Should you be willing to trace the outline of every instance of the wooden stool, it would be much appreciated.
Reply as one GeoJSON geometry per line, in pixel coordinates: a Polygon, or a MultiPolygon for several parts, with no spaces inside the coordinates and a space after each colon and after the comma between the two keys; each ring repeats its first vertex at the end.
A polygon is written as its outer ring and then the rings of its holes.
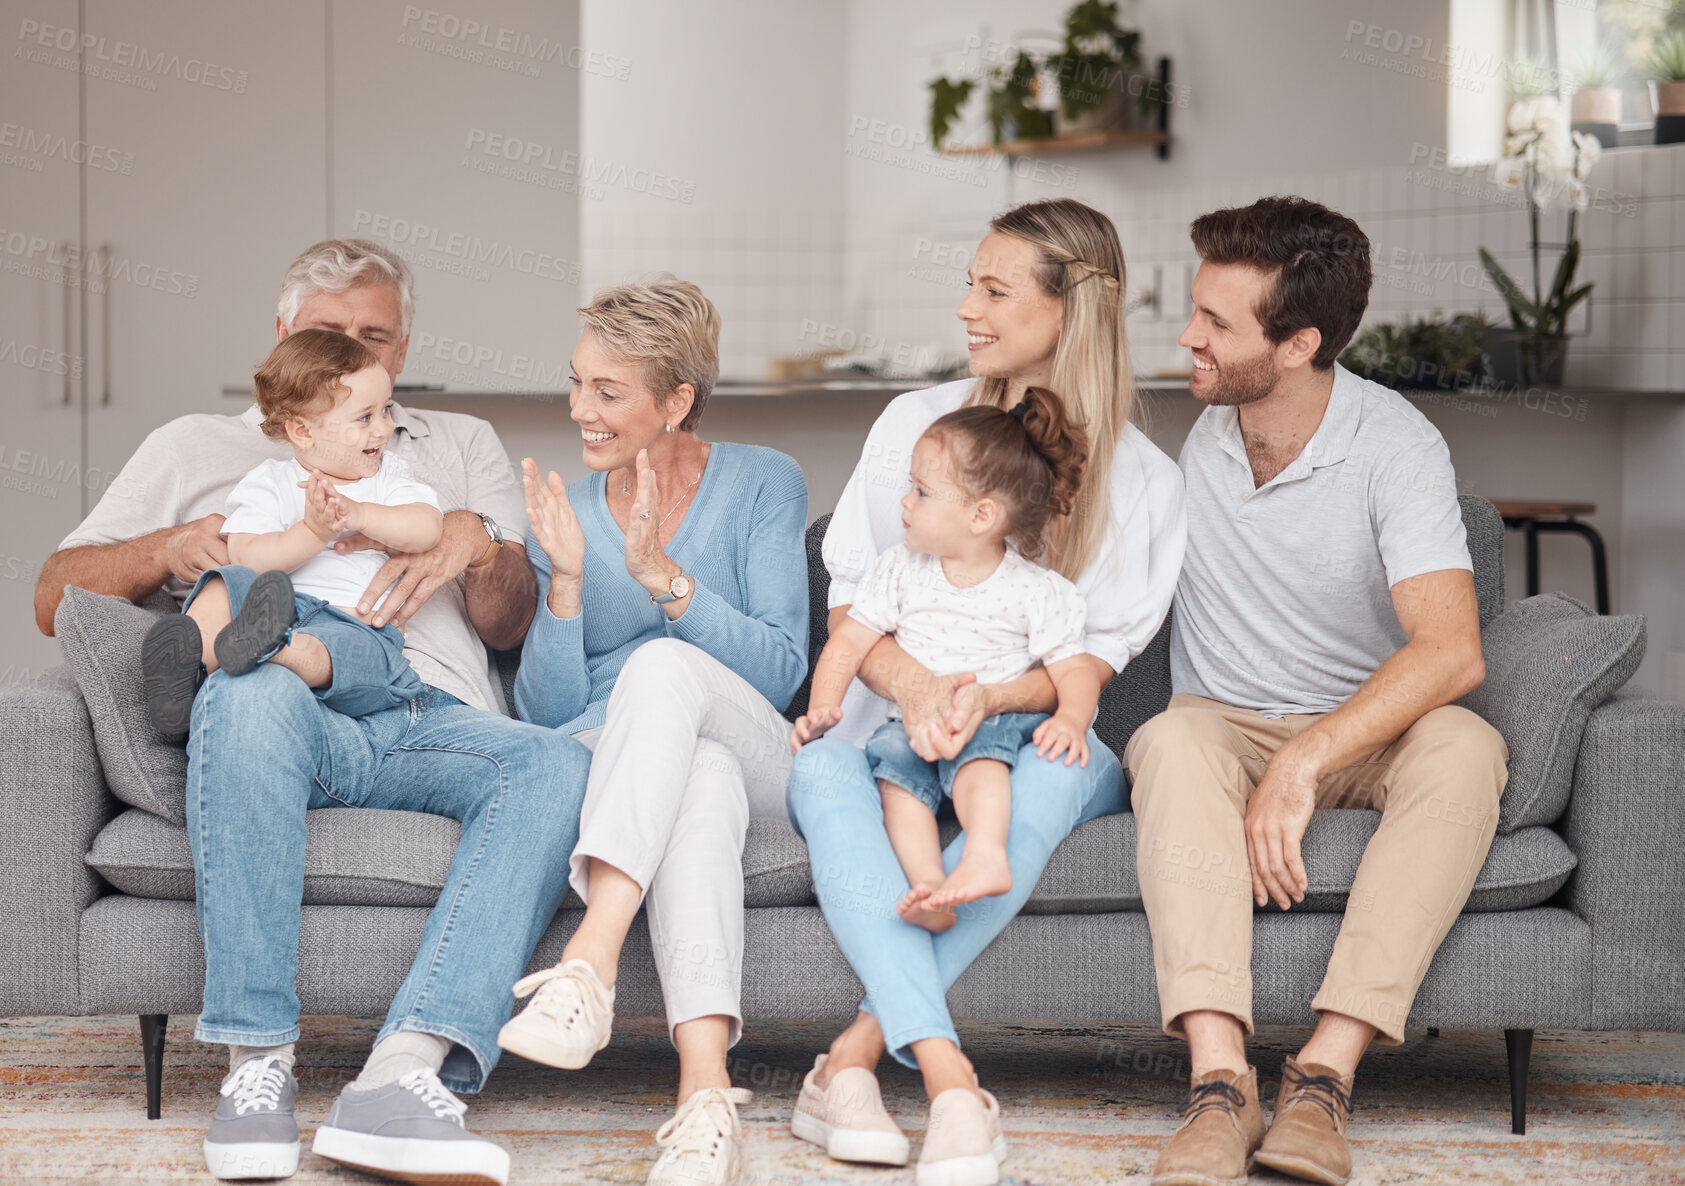
{"type": "Polygon", "coordinates": [[[1540,532],[1567,533],[1577,534],[1586,539],[1591,550],[1597,613],[1607,615],[1610,611],[1610,604],[1605,547],[1600,534],[1588,524],[1578,521],[1576,516],[1596,513],[1596,504],[1588,502],[1529,500],[1493,500],[1506,528],[1522,531],[1525,542],[1526,588],[1528,597],[1540,592],[1538,538],[1540,532]]]}

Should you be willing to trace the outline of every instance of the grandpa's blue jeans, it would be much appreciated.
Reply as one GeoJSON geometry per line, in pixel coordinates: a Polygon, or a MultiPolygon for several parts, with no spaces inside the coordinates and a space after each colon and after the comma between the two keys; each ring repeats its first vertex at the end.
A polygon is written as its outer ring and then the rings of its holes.
{"type": "MultiPolygon", "coordinates": [[[[935,1036],[959,1043],[946,1003],[946,991],[1026,903],[1055,847],[1081,822],[1125,810],[1124,779],[1118,757],[1090,730],[1088,767],[1040,758],[1031,743],[1021,750],[1011,776],[1012,796],[1007,852],[1014,883],[1010,893],[977,901],[960,908],[956,925],[939,935],[900,920],[894,906],[910,887],[885,833],[881,800],[865,751],[842,739],[826,737],[804,746],[794,760],[788,795],[791,819],[806,840],[818,899],[829,927],[868,995],[859,1008],[877,1017],[889,1051],[903,1064],[914,1068],[911,1043],[935,1036]]],[[[963,833],[944,850],[944,865],[951,873],[963,851],[963,833]]]]}
{"type": "Polygon", "coordinates": [[[569,735],[472,708],[432,686],[403,705],[353,719],[328,709],[293,672],[265,663],[242,677],[213,673],[197,693],[191,720],[186,810],[194,864],[198,922],[206,956],[206,983],[196,1035],[202,1041],[261,1046],[296,1040],[300,1007],[296,990],[307,809],[357,807],[423,812],[458,819],[463,829],[443,890],[426,922],[418,954],[388,1013],[380,1038],[401,1030],[436,1034],[454,1042],[440,1076],[453,1091],[477,1092],[500,1055],[495,1036],[514,1008],[513,986],[562,900],[589,770],[590,752],[569,735]]]}

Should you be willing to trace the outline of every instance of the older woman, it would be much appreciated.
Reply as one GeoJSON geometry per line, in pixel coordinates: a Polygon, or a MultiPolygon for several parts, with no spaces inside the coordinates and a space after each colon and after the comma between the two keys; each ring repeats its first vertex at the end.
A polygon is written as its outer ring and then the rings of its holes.
{"type": "MultiPolygon", "coordinates": [[[[916,750],[930,760],[954,757],[984,718],[1004,712],[1045,712],[1055,705],[1053,684],[1041,668],[1009,684],[980,685],[962,676],[935,677],[886,636],[868,656],[833,734],[806,746],[794,763],[789,802],[815,868],[845,869],[849,876],[817,879],[817,896],[836,939],[868,993],[854,1022],[818,1057],[798,1099],[792,1130],[842,1160],[903,1164],[909,1144],[883,1108],[873,1069],[884,1051],[921,1071],[932,1104],[917,1175],[920,1186],[983,1186],[997,1181],[1005,1147],[996,1100],[980,1088],[946,1009],[946,990],[1025,904],[1054,848],[1079,822],[1126,809],[1120,760],[1090,730],[1087,767],[1047,761],[1027,745],[1014,768],[1007,852],[1013,883],[1009,893],[973,903],[940,935],[902,922],[892,908],[907,884],[884,830],[882,803],[865,755],[859,748],[896,700],[916,750]]],[[[1124,260],[1114,227],[1101,213],[1069,199],[1023,205],[995,219],[973,258],[968,295],[956,310],[967,331],[973,378],[899,396],[880,416],[834,513],[824,544],[832,618],[845,613],[874,558],[904,537],[900,499],[909,486],[908,460],[921,434],[937,417],[967,404],[1013,408],[1031,385],[1051,389],[1086,430],[1091,449],[1074,511],[1048,534],[1049,565],[1076,583],[1088,605],[1083,649],[1104,683],[1147,646],[1169,611],[1187,534],[1180,471],[1131,421],[1132,379],[1124,326],[1124,260]]],[[[965,844],[962,834],[944,855],[951,872],[965,844]]]]}
{"type": "Polygon", "coordinates": [[[740,1170],[742,1135],[735,1108],[749,1093],[731,1087],[725,1057],[741,1033],[739,990],[743,937],[742,852],[750,817],[785,817],[788,725],[780,715],[805,674],[808,629],[805,551],[806,488],[797,463],[772,449],[701,441],[695,431],[717,373],[718,312],[693,284],[665,279],[601,291],[581,313],[586,326],[572,357],[571,417],[580,426],[588,475],[565,489],[554,471],[543,481],[530,457],[522,466],[541,605],[525,643],[515,696],[521,718],[569,732],[594,752],[569,880],[588,907],[559,964],[521,980],[514,991],[534,999],[498,1036],[501,1047],[551,1066],[580,1069],[609,1041],[618,957],[636,911],[645,906],[672,1039],[680,1057],[679,1113],[660,1129],[651,1183],[730,1183],[740,1170]]]}

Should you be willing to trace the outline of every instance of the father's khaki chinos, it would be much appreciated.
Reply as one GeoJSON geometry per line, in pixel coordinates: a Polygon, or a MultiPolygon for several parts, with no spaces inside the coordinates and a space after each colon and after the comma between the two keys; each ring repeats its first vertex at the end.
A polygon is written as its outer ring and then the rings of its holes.
{"type": "MultiPolygon", "coordinates": [[[[1493,839],[1508,752],[1496,730],[1467,709],[1447,705],[1425,714],[1393,744],[1318,783],[1317,808],[1369,808],[1383,813],[1359,866],[1330,964],[1311,1008],[1347,1014],[1376,1026],[1383,1044],[1400,1043],[1411,1003],[1435,951],[1465,903],[1493,839]]],[[[1325,714],[1297,714],[1276,719],[1193,695],[1175,695],[1167,710],[1138,729],[1126,751],[1139,837],[1137,859],[1144,905],[1151,921],[1159,996],[1166,1032],[1180,1033],[1179,1016],[1198,1009],[1234,1014],[1252,1034],[1250,962],[1254,902],[1243,825],[1248,800],[1278,748],[1325,714]]]]}

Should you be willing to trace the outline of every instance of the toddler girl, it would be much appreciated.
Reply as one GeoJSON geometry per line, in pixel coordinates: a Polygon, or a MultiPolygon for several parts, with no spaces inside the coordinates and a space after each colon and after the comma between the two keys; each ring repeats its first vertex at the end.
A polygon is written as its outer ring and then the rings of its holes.
{"type": "Polygon", "coordinates": [[[1043,664],[1059,693],[1055,714],[1002,714],[985,719],[955,757],[932,762],[919,756],[896,707],[865,748],[883,799],[886,830],[911,887],[896,908],[904,920],[937,932],[953,926],[957,905],[1012,889],[1006,850],[1011,798],[1010,771],[1027,743],[1049,760],[1088,761],[1086,733],[1096,709],[1101,681],[1084,655],[1085,604],[1071,581],[1036,564],[1051,517],[1070,513],[1087,448],[1081,428],[1069,421],[1057,396],[1033,387],[1012,411],[982,406],[961,408],[936,420],[914,446],[911,490],[902,500],[905,541],[881,553],[857,589],[854,601],[814,667],[809,709],[791,730],[792,751],[838,723],[844,693],[877,640],[886,633],[935,676],[972,676],[980,684],[1006,683],[1043,664]],[[945,874],[934,814],[944,795],[951,797],[965,833],[963,856],[951,874],[945,874]]]}

